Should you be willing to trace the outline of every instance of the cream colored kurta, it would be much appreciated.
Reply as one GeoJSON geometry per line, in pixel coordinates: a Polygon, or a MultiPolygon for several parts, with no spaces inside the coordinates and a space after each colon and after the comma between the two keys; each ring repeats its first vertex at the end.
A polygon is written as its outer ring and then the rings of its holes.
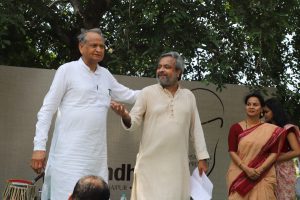
{"type": "Polygon", "coordinates": [[[134,130],[143,123],[143,133],[137,158],[134,173],[134,179],[131,197],[131,200],[186,200],[190,199],[189,178],[190,176],[188,154],[189,150],[189,136],[191,135],[194,140],[194,144],[198,160],[209,158],[194,95],[190,90],[179,88],[174,96],[167,90],[162,88],[158,83],[143,89],[130,113],[132,121],[132,125],[128,130],[134,130]]]}

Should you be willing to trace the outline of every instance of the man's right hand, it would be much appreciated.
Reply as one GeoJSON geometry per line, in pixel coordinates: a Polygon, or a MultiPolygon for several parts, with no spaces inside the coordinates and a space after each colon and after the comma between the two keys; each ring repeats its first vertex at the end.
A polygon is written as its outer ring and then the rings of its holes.
{"type": "Polygon", "coordinates": [[[33,151],[31,162],[31,167],[35,172],[39,174],[43,172],[45,168],[46,152],[47,151],[39,150],[35,150],[37,151],[33,151]]]}
{"type": "Polygon", "coordinates": [[[129,118],[129,113],[125,107],[124,105],[114,101],[111,101],[110,106],[114,112],[121,116],[123,118],[129,118]]]}
{"type": "Polygon", "coordinates": [[[124,105],[114,101],[113,102],[112,100],[110,105],[113,111],[122,117],[122,120],[125,125],[127,128],[131,127],[131,118],[128,111],[127,110],[124,105]]]}

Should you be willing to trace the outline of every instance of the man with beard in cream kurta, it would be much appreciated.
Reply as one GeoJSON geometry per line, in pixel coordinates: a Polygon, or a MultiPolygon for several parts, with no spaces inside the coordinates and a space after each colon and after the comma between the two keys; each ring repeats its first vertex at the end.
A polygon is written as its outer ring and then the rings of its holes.
{"type": "Polygon", "coordinates": [[[46,161],[46,144],[48,137],[48,133],[53,115],[57,110],[57,116],[47,164],[45,170],[45,179],[42,191],[42,200],[67,200],[73,189],[77,181],[82,177],[90,174],[102,177],[108,182],[107,149],[106,122],[111,100],[120,101],[126,103],[134,103],[138,92],[130,89],[120,84],[107,69],[101,67],[98,63],[103,60],[105,49],[105,40],[100,29],[96,28],[95,29],[85,30],[78,36],[79,44],[79,49],[82,56],[79,60],[67,63],[59,67],[56,73],[51,86],[38,113],[38,118],[34,140],[34,150],[32,155],[31,166],[37,173],[41,173],[44,169],[46,161]]]}
{"type": "Polygon", "coordinates": [[[190,200],[190,177],[188,153],[189,149],[189,135],[193,138],[194,145],[198,162],[198,167],[200,175],[207,170],[207,164],[205,160],[209,158],[195,98],[193,94],[190,90],[182,88],[179,84],[184,68],[184,62],[181,56],[176,52],[170,52],[161,55],[156,72],[157,78],[159,83],[144,88],[139,95],[135,104],[129,114],[122,104],[115,102],[111,102],[111,107],[116,113],[122,117],[122,121],[124,128],[130,131],[134,130],[143,123],[143,133],[136,161],[132,191],[131,196],[131,200],[190,200]]]}

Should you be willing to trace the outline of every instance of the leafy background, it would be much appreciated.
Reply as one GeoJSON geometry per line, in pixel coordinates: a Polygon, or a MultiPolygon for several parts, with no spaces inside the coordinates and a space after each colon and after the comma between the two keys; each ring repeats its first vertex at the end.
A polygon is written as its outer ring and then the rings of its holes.
{"type": "Polygon", "coordinates": [[[100,27],[107,39],[107,55],[101,64],[115,74],[134,76],[155,77],[155,66],[159,55],[163,52],[173,50],[180,52],[185,57],[186,65],[184,79],[216,84],[220,90],[227,84],[236,84],[249,86],[253,90],[265,87],[277,87],[277,95],[289,113],[296,124],[300,125],[300,73],[299,59],[300,55],[300,0],[246,0],[242,1],[222,0],[183,0],[179,1],[171,0],[158,1],[150,0],[121,0],[117,1],[105,0],[45,0],[35,1],[1,0],[0,5],[0,64],[5,65],[56,69],[62,64],[78,58],[80,55],[78,51],[76,37],[80,32],[80,28],[89,28],[100,27]]]}

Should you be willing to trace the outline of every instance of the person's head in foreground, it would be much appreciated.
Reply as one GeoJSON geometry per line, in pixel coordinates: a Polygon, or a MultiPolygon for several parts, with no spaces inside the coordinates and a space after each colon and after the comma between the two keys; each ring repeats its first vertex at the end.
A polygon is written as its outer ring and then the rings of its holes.
{"type": "Polygon", "coordinates": [[[80,179],[79,179],[74,188],[74,190],[72,194],[69,198],[69,200],[109,200],[110,196],[110,193],[109,188],[107,184],[101,177],[90,175],[86,176],[85,176],[80,179]]]}

